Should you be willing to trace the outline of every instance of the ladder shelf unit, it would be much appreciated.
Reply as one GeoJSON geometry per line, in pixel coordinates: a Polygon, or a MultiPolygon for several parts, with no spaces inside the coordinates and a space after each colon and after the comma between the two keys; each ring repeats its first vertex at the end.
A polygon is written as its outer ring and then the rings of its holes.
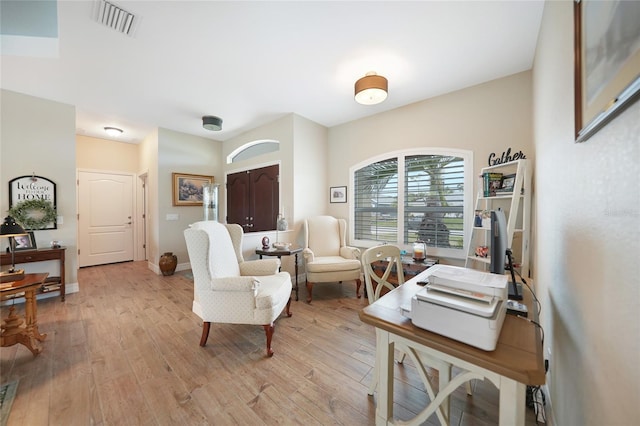
{"type": "MultiPolygon", "coordinates": [[[[515,264],[521,275],[525,278],[529,276],[529,252],[531,197],[531,181],[532,171],[527,159],[523,159],[483,168],[481,172],[481,181],[475,207],[476,211],[488,212],[500,208],[504,211],[507,219],[507,246],[512,249],[515,264]],[[495,193],[495,195],[485,196],[484,187],[482,179],[485,173],[501,173],[503,177],[514,175],[513,191],[509,193],[495,193]]],[[[490,246],[490,224],[484,221],[481,227],[475,225],[475,220],[471,236],[469,240],[465,265],[466,267],[484,270],[489,270],[490,258],[476,255],[476,246],[490,246]]]]}

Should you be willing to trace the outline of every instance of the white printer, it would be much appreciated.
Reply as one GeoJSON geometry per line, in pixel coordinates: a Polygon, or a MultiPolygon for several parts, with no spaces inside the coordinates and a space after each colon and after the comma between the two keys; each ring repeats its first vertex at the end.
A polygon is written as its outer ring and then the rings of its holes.
{"type": "Polygon", "coordinates": [[[493,274],[466,268],[444,265],[438,265],[428,277],[428,284],[416,293],[411,302],[411,319],[413,324],[419,327],[488,351],[495,350],[506,313],[507,291],[508,280],[505,275],[493,274]]]}

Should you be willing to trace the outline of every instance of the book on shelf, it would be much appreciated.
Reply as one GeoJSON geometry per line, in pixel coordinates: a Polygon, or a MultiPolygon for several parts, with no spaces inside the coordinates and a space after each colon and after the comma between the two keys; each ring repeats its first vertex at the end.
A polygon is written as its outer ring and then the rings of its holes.
{"type": "Polygon", "coordinates": [[[484,172],[482,176],[483,176],[483,193],[484,197],[488,197],[496,195],[498,189],[500,189],[503,175],[502,173],[492,172],[484,172]]]}

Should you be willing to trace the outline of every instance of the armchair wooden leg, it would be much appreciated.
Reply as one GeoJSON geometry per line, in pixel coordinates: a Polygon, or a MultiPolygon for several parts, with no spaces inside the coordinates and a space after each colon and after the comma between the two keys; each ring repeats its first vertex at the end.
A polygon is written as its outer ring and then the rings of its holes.
{"type": "Polygon", "coordinates": [[[210,329],[211,322],[203,322],[203,330],[200,342],[200,347],[204,347],[207,341],[210,329]]]}
{"type": "Polygon", "coordinates": [[[286,313],[287,317],[291,317],[292,315],[291,311],[290,313],[291,298],[292,297],[290,297],[287,303],[286,308],[286,313]]]}
{"type": "Polygon", "coordinates": [[[272,357],[274,353],[271,348],[271,344],[272,338],[274,331],[274,323],[272,323],[267,325],[263,325],[264,330],[265,330],[267,342],[267,355],[268,357],[272,357]]]}
{"type": "Polygon", "coordinates": [[[361,298],[360,291],[361,284],[362,284],[360,279],[357,279],[356,282],[356,294],[357,298],[361,298]]]}
{"type": "Polygon", "coordinates": [[[306,283],[307,293],[307,303],[311,303],[312,299],[312,291],[313,283],[311,283],[307,281],[306,283]]]}

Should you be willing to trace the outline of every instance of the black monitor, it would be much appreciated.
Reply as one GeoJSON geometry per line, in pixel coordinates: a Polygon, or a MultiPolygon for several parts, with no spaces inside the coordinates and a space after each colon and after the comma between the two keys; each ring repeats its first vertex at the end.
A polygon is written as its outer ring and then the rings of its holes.
{"type": "Polygon", "coordinates": [[[491,211],[490,264],[490,272],[497,274],[504,274],[506,262],[511,275],[511,281],[508,287],[509,299],[522,300],[522,294],[521,290],[516,282],[511,249],[508,247],[507,228],[506,218],[503,210],[500,209],[491,211]]]}

